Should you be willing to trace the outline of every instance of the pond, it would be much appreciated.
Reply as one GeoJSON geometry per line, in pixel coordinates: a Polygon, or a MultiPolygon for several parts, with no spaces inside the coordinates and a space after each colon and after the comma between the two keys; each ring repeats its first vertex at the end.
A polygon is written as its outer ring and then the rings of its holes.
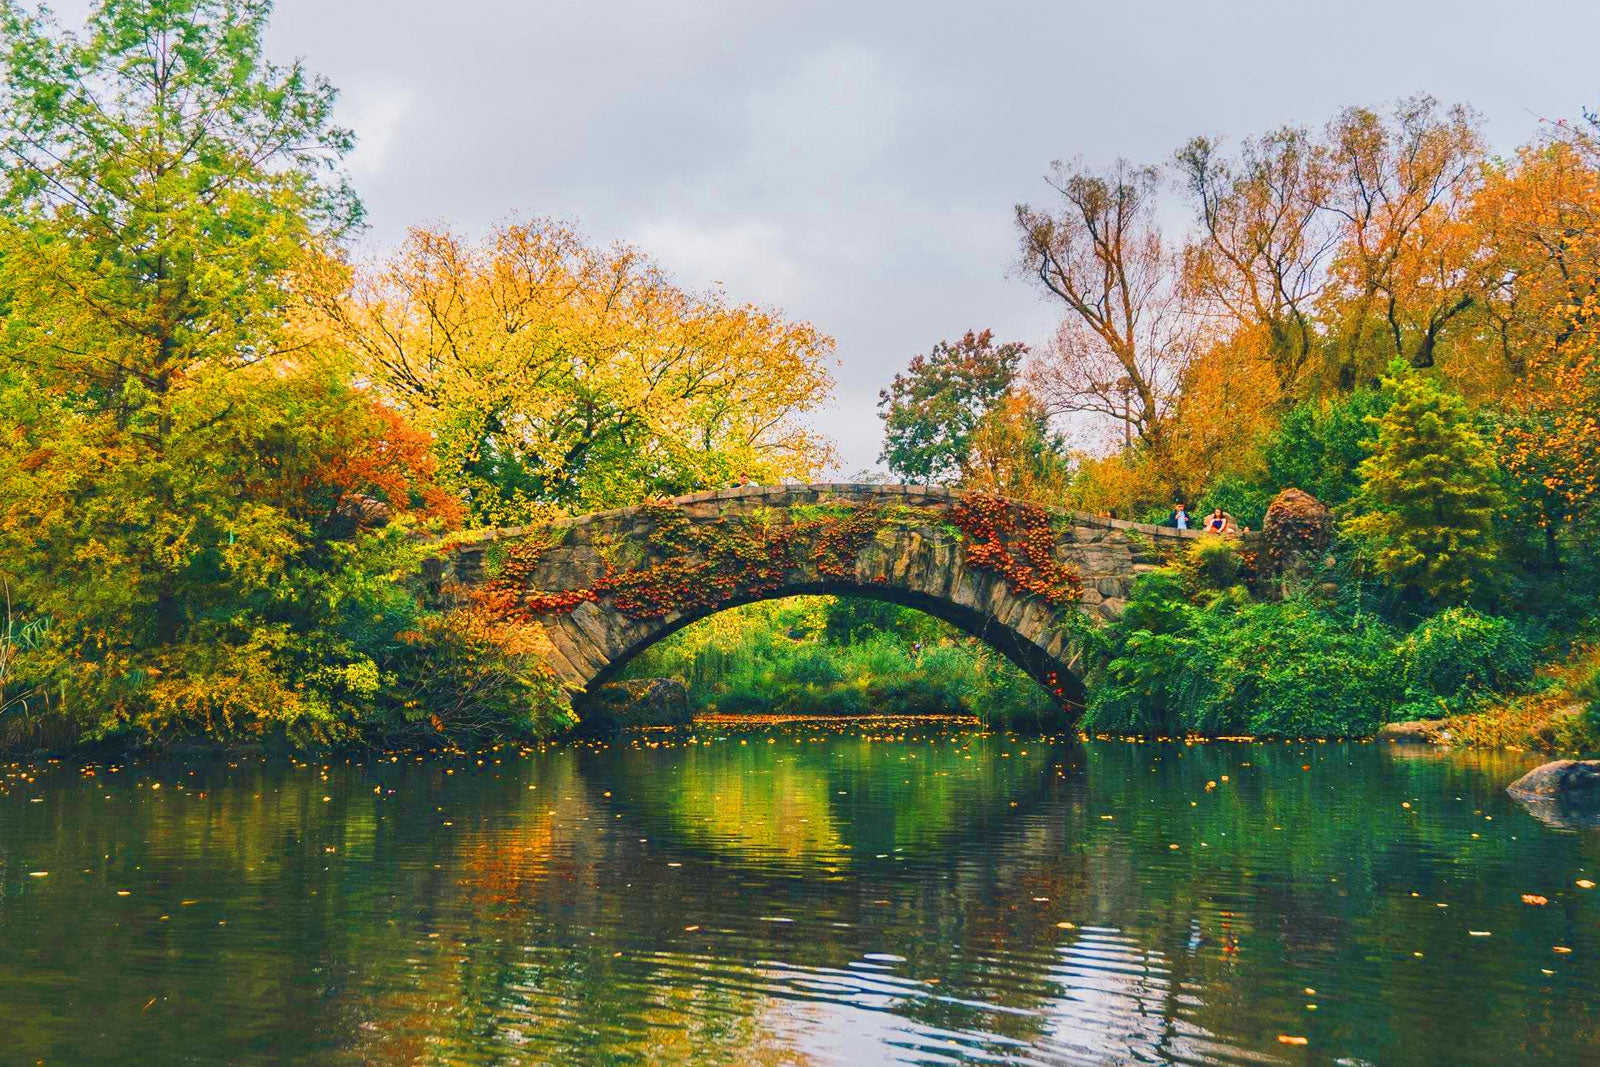
{"type": "Polygon", "coordinates": [[[1039,1064],[1162,1063],[1523,1064],[1600,1062],[1600,888],[1600,831],[1553,828],[1517,807],[1502,787],[1537,759],[1519,754],[1455,754],[1377,744],[1132,743],[986,734],[969,725],[916,719],[710,724],[599,743],[306,765],[269,761],[0,766],[0,1064],[1039,1064]]]}

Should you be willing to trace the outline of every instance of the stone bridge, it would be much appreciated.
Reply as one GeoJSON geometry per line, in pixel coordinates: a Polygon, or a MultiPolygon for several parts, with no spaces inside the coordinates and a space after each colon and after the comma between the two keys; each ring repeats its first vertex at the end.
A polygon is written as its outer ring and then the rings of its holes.
{"type": "Polygon", "coordinates": [[[571,518],[543,526],[482,531],[456,546],[432,577],[440,590],[471,591],[505,617],[540,625],[549,639],[551,665],[569,691],[586,691],[604,683],[645,648],[698,619],[743,603],[802,594],[840,594],[878,598],[925,611],[986,642],[1070,706],[1082,703],[1081,660],[1083,626],[1120,615],[1133,578],[1201,534],[1075,513],[937,487],[867,484],[815,484],[727,489],[571,518]]]}

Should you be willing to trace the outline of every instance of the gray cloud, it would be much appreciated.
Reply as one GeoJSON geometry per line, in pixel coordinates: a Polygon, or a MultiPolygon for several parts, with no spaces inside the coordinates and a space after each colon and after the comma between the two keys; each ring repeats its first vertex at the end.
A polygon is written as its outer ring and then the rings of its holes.
{"type": "Polygon", "coordinates": [[[1345,103],[1381,103],[1421,90],[1483,110],[1492,144],[1507,151],[1531,135],[1538,115],[1567,116],[1600,98],[1587,64],[1561,59],[1560,42],[1594,39],[1600,10],[1591,0],[1539,0],[1514,7],[1459,0],[1357,0],[1319,5],[1272,2],[991,2],[956,5],[866,0],[776,4],[736,0],[523,3],[507,0],[281,0],[270,47],[276,56],[301,55],[345,90],[343,115],[364,137],[352,167],[371,212],[370,243],[381,247],[421,221],[474,231],[512,215],[545,214],[576,220],[595,238],[635,240],[693,287],[720,280],[734,297],[778,305],[835,335],[841,361],[838,403],[817,421],[840,442],[847,472],[874,462],[878,443],[875,393],[911,355],[969,327],[989,326],[1004,337],[1043,341],[1055,314],[1008,271],[1013,253],[1011,205],[1042,194],[1041,175],[1052,158],[1163,160],[1192,133],[1244,136],[1288,121],[1318,125],[1345,103]]]}

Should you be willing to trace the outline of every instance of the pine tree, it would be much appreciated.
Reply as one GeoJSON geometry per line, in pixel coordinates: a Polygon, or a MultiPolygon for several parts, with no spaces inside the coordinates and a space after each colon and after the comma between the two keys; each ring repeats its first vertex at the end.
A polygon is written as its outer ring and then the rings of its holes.
{"type": "Polygon", "coordinates": [[[1496,481],[1492,447],[1473,428],[1468,410],[1460,397],[1444,392],[1434,380],[1397,361],[1383,383],[1393,402],[1384,416],[1372,420],[1378,431],[1369,456],[1358,467],[1363,486],[1355,502],[1358,514],[1345,524],[1345,531],[1363,541],[1377,571],[1395,586],[1419,591],[1434,600],[1461,604],[1492,585],[1498,553],[1493,520],[1504,503],[1496,481]]]}

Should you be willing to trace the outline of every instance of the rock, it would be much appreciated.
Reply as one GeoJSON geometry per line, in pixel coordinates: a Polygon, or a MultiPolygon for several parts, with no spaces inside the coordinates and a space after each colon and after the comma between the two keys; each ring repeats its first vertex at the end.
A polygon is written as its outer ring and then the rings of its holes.
{"type": "Polygon", "coordinates": [[[1530,771],[1506,788],[1512,796],[1522,800],[1563,801],[1578,801],[1600,805],[1600,760],[1578,761],[1566,759],[1547,763],[1530,771]]]}
{"type": "Polygon", "coordinates": [[[606,734],[629,728],[688,724],[692,719],[686,686],[679,680],[657,678],[632,680],[603,684],[581,703],[579,732],[589,734],[606,734]]]}
{"type": "Polygon", "coordinates": [[[1276,574],[1298,573],[1308,569],[1310,562],[1327,548],[1332,532],[1332,521],[1327,507],[1310,494],[1295,488],[1287,488],[1280,492],[1269,505],[1265,515],[1263,531],[1266,550],[1276,574]]]}
{"type": "Polygon", "coordinates": [[[1401,743],[1419,743],[1432,744],[1448,740],[1448,735],[1440,729],[1439,723],[1426,720],[1413,720],[1382,724],[1377,733],[1377,740],[1401,743]]]}

